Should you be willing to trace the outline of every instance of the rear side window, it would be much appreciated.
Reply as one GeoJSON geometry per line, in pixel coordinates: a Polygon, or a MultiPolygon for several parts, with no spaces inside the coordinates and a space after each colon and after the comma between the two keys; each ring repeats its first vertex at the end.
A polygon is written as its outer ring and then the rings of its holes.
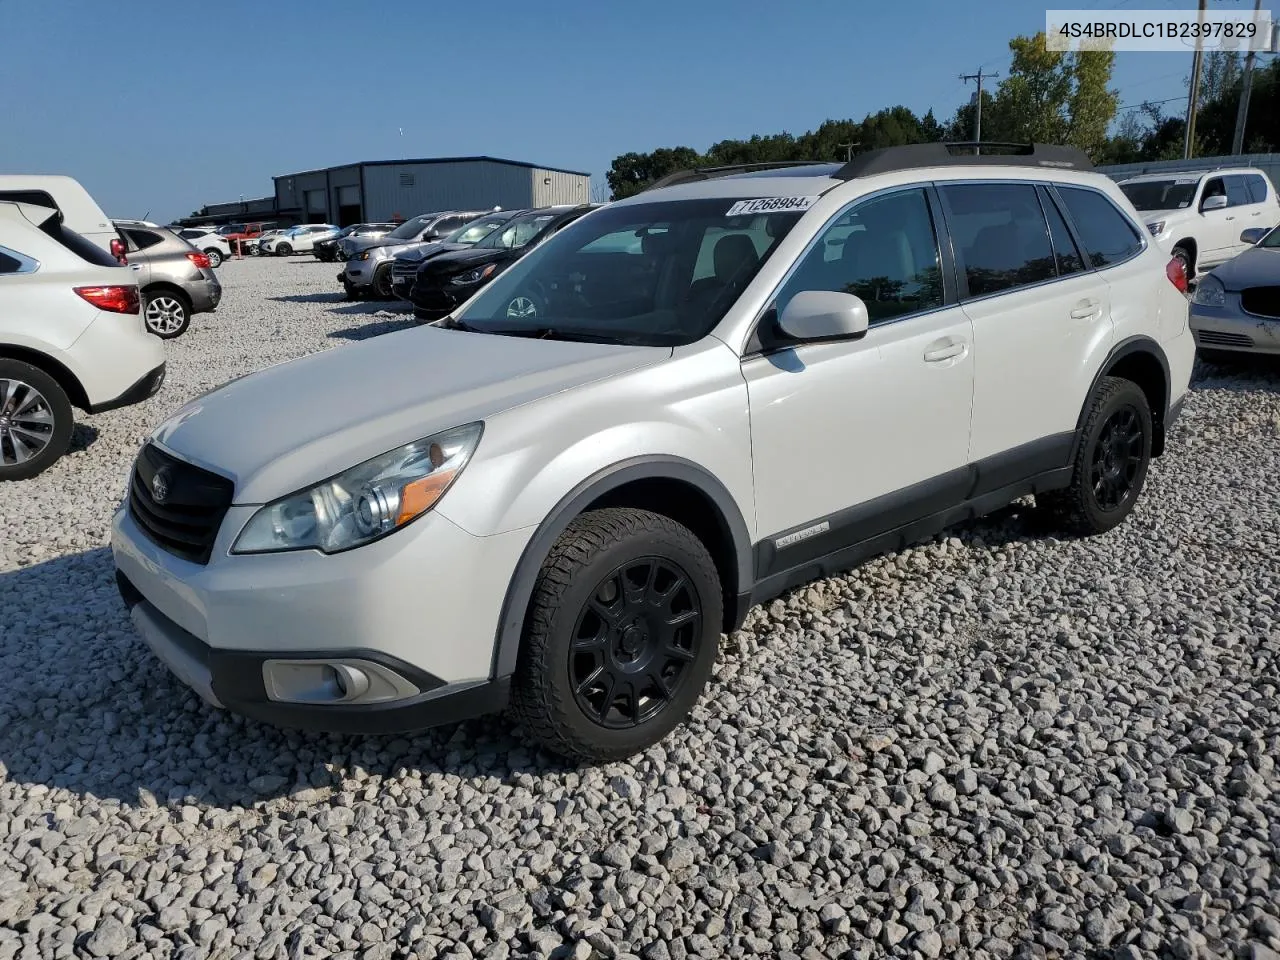
{"type": "Polygon", "coordinates": [[[1229,206],[1241,206],[1250,204],[1252,201],[1243,176],[1226,176],[1225,180],[1229,206]]]}
{"type": "Polygon", "coordinates": [[[1059,276],[1064,276],[1084,271],[1085,267],[1083,259],[1067,227],[1066,223],[1052,198],[1044,188],[1039,188],[1039,197],[1048,222],[1051,242],[1059,276]]]}
{"type": "Polygon", "coordinates": [[[56,218],[51,218],[41,226],[42,231],[68,250],[89,263],[100,266],[119,267],[120,263],[107,251],[71,230],[57,223],[56,218]]]}
{"type": "Polygon", "coordinates": [[[977,183],[940,186],[939,190],[947,207],[954,248],[965,276],[970,296],[983,296],[1052,279],[1057,276],[1057,263],[1050,243],[1049,230],[1034,185],[1014,183],[977,183]]]}
{"type": "Polygon", "coordinates": [[[1085,248],[1085,252],[1091,266],[1101,268],[1116,264],[1137,254],[1142,248],[1141,236],[1132,224],[1107,197],[1097,191],[1074,187],[1058,186],[1057,190],[1063,201],[1085,248]]]}
{"type": "Polygon", "coordinates": [[[162,242],[164,238],[159,234],[150,231],[137,229],[129,229],[124,231],[140,251],[156,245],[162,242]]]}
{"type": "Polygon", "coordinates": [[[1244,175],[1245,186],[1250,196],[1251,203],[1261,203],[1265,201],[1267,197],[1267,188],[1266,183],[1261,176],[1254,174],[1244,175]]]}
{"type": "Polygon", "coordinates": [[[13,255],[4,248],[0,248],[0,275],[13,274],[21,272],[26,272],[24,269],[26,262],[18,257],[13,255]]]}

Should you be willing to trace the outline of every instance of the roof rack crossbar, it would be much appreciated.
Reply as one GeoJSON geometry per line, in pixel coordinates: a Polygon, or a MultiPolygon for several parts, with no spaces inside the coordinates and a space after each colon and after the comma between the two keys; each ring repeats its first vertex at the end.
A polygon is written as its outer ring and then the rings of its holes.
{"type": "Polygon", "coordinates": [[[811,160],[792,160],[733,164],[720,166],[693,168],[677,171],[661,178],[644,188],[643,192],[684,183],[700,181],[734,174],[759,170],[782,169],[793,167],[815,165],[829,165],[829,161],[811,160]]]}
{"type": "Polygon", "coordinates": [[[855,156],[832,176],[836,179],[847,180],[894,171],[940,166],[1033,166],[1092,171],[1093,166],[1086,153],[1076,147],[1022,142],[967,141],[963,142],[935,142],[890,147],[871,151],[855,156]],[[952,149],[974,149],[973,154],[956,154],[952,149]],[[979,150],[1004,151],[980,154],[979,150]]]}

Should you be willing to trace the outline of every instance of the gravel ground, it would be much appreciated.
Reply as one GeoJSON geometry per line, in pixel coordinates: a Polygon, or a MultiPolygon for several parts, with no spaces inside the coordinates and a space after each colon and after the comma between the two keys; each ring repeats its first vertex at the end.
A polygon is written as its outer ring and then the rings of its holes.
{"type": "Polygon", "coordinates": [[[1275,366],[1201,370],[1169,454],[1154,467],[1140,508],[1121,529],[1090,541],[1058,542],[1015,509],[758,608],[726,646],[708,695],[674,738],[631,762],[573,770],[531,749],[499,718],[400,740],[289,734],[208,709],[171,678],[135,637],[113,584],[105,534],[131,458],[148,428],[188,397],[242,372],[405,325],[383,305],[341,303],[331,266],[298,259],[226,263],[224,306],[170,346],[170,378],[159,398],[83,422],[72,454],[39,479],[0,490],[0,958],[125,957],[606,957],[837,956],[1277,958],[1280,947],[1280,607],[1280,515],[1273,506],[1280,469],[1280,373],[1275,366]]]}

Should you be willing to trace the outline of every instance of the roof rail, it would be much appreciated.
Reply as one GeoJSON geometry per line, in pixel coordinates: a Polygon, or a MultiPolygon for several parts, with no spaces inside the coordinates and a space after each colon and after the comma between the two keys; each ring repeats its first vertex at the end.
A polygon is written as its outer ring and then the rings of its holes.
{"type": "Polygon", "coordinates": [[[677,171],[661,178],[644,188],[642,192],[684,183],[693,182],[758,170],[781,169],[793,167],[813,165],[830,165],[830,161],[810,160],[794,160],[735,164],[720,166],[695,168],[677,171]]]}
{"type": "Polygon", "coordinates": [[[939,166],[991,165],[1036,166],[1092,171],[1093,166],[1087,155],[1076,147],[1030,143],[970,141],[966,142],[934,142],[890,147],[871,151],[855,156],[834,174],[833,178],[847,180],[894,171],[939,166]],[[995,152],[954,153],[955,148],[995,152]]]}

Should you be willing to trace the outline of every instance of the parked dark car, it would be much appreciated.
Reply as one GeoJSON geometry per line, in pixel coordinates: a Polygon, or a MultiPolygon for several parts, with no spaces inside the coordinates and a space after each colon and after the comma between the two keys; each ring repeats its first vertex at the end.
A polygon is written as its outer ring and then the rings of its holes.
{"type": "Polygon", "coordinates": [[[418,270],[426,260],[444,253],[468,249],[517,216],[527,212],[523,210],[512,210],[487,215],[472,221],[441,240],[409,248],[395,256],[391,269],[391,292],[399,299],[408,300],[410,290],[416,278],[418,270]]]}
{"type": "Polygon", "coordinates": [[[380,238],[396,228],[398,224],[392,223],[362,223],[347,226],[336,237],[316,242],[312,250],[314,257],[323,262],[333,262],[337,260],[346,260],[346,255],[339,242],[347,237],[370,238],[380,238]]]}
{"type": "Polygon", "coordinates": [[[414,317],[420,322],[431,322],[445,316],[544,240],[595,208],[597,204],[537,208],[514,218],[506,225],[466,250],[444,253],[426,260],[419,270],[408,296],[414,307],[414,317]]]}

